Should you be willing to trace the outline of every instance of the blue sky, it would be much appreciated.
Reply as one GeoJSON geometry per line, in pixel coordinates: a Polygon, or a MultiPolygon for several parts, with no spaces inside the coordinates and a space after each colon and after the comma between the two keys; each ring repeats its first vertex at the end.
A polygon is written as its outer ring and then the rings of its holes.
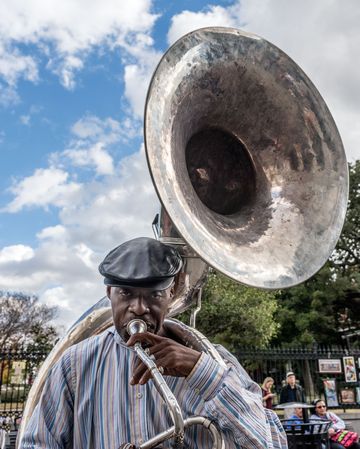
{"type": "Polygon", "coordinates": [[[360,158],[360,98],[358,61],[360,54],[360,3],[356,0],[341,3],[335,0],[291,2],[284,0],[226,0],[214,2],[189,0],[168,1],[134,0],[127,2],[116,0],[46,0],[2,0],[0,7],[0,175],[0,289],[36,293],[42,301],[59,307],[59,323],[68,325],[104,293],[97,266],[109,249],[126,239],[141,235],[152,235],[151,222],[159,207],[147,170],[143,146],[142,124],[145,96],[152,72],[164,51],[182,34],[204,26],[233,26],[259,34],[283,49],[305,70],[325,99],[338,125],[350,161],[360,158]]]}

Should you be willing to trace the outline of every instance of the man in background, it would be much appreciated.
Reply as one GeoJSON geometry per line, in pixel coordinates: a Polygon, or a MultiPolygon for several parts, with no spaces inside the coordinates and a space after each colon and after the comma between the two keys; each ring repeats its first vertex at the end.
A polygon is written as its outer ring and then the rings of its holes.
{"type": "Polygon", "coordinates": [[[305,396],[304,391],[302,387],[296,383],[296,377],[294,372],[291,371],[287,373],[286,378],[287,385],[282,388],[280,394],[280,404],[291,402],[298,402],[305,403],[305,396]]]}

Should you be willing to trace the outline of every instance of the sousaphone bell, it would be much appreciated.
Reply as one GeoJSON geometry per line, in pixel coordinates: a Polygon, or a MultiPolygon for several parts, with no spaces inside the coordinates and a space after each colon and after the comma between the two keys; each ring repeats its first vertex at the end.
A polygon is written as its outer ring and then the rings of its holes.
{"type": "MultiPolygon", "coordinates": [[[[200,287],[209,265],[241,283],[262,288],[284,288],[303,282],[321,268],[335,247],[346,213],[348,182],[348,170],[342,142],[333,119],[322,97],[302,70],[280,49],[258,36],[235,29],[211,27],[198,30],[181,37],[163,56],[152,78],[146,102],[144,127],[147,159],[156,190],[164,208],[161,215],[159,238],[168,243],[177,245],[185,259],[185,270],[177,281],[177,290],[170,312],[172,316],[190,305],[194,294],[200,287]],[[203,260],[199,265],[196,260],[199,255],[203,260]]],[[[82,316],[55,347],[43,365],[29,395],[18,440],[21,441],[24,429],[40,396],[47,373],[66,348],[109,327],[112,321],[108,300],[103,298],[82,316]]],[[[169,319],[175,331],[179,326],[192,346],[209,353],[219,363],[223,363],[214,347],[199,332],[169,319]]],[[[175,428],[166,430],[141,446],[147,449],[177,433],[175,428]]],[[[196,417],[183,421],[187,425],[200,424],[211,427],[204,417],[196,417]]],[[[213,432],[214,447],[222,447],[222,442],[216,437],[216,428],[213,432]]]]}
{"type": "Polygon", "coordinates": [[[314,85],[297,64],[278,48],[258,36],[235,29],[211,27],[192,32],[179,39],[164,55],[154,73],[147,96],[144,120],[146,152],[153,181],[162,204],[183,239],[208,264],[236,281],[252,286],[270,289],[286,288],[305,281],[322,267],[336,245],[345,218],[348,189],[348,169],[341,138],[328,108],[314,85]]]}

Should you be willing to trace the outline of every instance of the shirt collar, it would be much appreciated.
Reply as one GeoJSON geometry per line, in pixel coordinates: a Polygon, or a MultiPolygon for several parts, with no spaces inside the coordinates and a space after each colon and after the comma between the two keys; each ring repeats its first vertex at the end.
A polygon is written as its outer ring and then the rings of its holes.
{"type": "Polygon", "coordinates": [[[111,326],[107,331],[112,334],[115,341],[118,345],[127,349],[131,351],[134,351],[134,349],[130,347],[127,346],[125,342],[117,331],[115,327],[116,326],[111,326]]]}

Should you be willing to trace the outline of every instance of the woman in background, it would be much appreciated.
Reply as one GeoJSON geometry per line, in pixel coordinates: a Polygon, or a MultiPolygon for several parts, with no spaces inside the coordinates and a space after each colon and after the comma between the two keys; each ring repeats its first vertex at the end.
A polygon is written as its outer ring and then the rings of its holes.
{"type": "MultiPolygon", "coordinates": [[[[349,434],[347,438],[352,436],[354,440],[356,436],[356,441],[351,442],[351,444],[347,443],[341,444],[340,441],[336,441],[337,437],[341,434],[342,431],[345,431],[345,424],[343,420],[334,413],[328,412],[324,400],[319,399],[314,402],[314,412],[310,419],[311,420],[320,420],[331,421],[330,427],[328,431],[330,439],[330,445],[331,449],[344,449],[345,447],[351,449],[360,449],[360,445],[358,441],[358,435],[354,432],[346,432],[349,434]]],[[[345,436],[344,439],[345,442],[345,436]]]]}
{"type": "Polygon", "coordinates": [[[272,403],[273,397],[276,395],[271,392],[272,387],[274,384],[274,379],[271,377],[266,377],[263,382],[262,387],[261,385],[262,390],[263,404],[267,409],[272,409],[273,407],[272,403]]]}

